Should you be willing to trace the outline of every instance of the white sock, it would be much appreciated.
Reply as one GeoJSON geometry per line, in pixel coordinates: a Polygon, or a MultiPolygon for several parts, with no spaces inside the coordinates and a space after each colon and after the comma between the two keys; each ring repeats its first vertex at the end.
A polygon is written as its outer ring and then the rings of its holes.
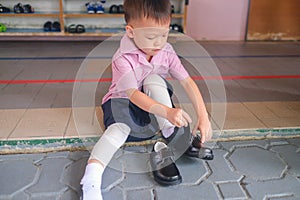
{"type": "Polygon", "coordinates": [[[83,199],[84,200],[102,200],[101,188],[102,176],[104,171],[104,167],[100,164],[95,163],[91,163],[86,166],[85,173],[80,183],[81,185],[82,183],[83,199]]]}
{"type": "Polygon", "coordinates": [[[162,131],[162,135],[166,138],[170,137],[173,133],[174,132],[174,128],[176,127],[172,126],[174,127],[171,127],[167,129],[163,129],[162,131]]]}

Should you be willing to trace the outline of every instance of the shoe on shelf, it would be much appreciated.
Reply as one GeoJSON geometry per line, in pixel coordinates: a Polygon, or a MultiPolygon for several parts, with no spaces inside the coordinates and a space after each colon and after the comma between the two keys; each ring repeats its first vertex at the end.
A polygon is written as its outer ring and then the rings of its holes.
{"type": "Polygon", "coordinates": [[[197,136],[193,136],[192,142],[185,153],[187,156],[199,158],[205,160],[213,160],[214,157],[213,152],[210,148],[204,147],[202,143],[201,142],[201,136],[199,135],[195,135],[197,136]]]}
{"type": "Polygon", "coordinates": [[[29,4],[27,4],[23,6],[24,13],[34,13],[34,8],[29,4]]]}
{"type": "Polygon", "coordinates": [[[95,13],[100,14],[104,13],[105,10],[102,4],[102,2],[98,2],[94,5],[95,13]]]}
{"type": "Polygon", "coordinates": [[[15,5],[14,8],[14,12],[17,13],[24,13],[24,9],[21,3],[19,3],[15,5]]]}
{"type": "Polygon", "coordinates": [[[52,24],[51,31],[56,32],[60,32],[61,30],[60,23],[58,21],[54,21],[52,24]]]}
{"type": "Polygon", "coordinates": [[[176,165],[175,166],[174,155],[173,153],[164,142],[156,142],[153,148],[153,152],[150,155],[150,163],[155,181],[160,184],[164,186],[174,185],[179,184],[182,182],[182,178],[178,169],[176,165]]]}
{"type": "Polygon", "coordinates": [[[52,31],[52,22],[50,21],[48,21],[44,23],[43,29],[45,32],[49,32],[52,31]]]}
{"type": "Polygon", "coordinates": [[[1,23],[0,24],[0,32],[5,32],[7,29],[5,25],[1,23]]]}
{"type": "Polygon", "coordinates": [[[117,5],[113,4],[114,5],[111,5],[109,9],[109,13],[110,13],[114,14],[119,13],[119,7],[117,5]]]}
{"type": "Polygon", "coordinates": [[[85,28],[84,26],[80,24],[76,25],[77,24],[73,24],[69,25],[66,29],[67,32],[72,33],[83,33],[85,32],[85,28]]]}
{"type": "Polygon", "coordinates": [[[85,4],[87,9],[87,13],[92,14],[96,13],[95,12],[95,3],[91,2],[89,2],[85,4]]]}
{"type": "Polygon", "coordinates": [[[118,13],[124,13],[124,9],[122,4],[121,3],[118,7],[118,13]]]}
{"type": "Polygon", "coordinates": [[[6,7],[4,7],[1,3],[0,6],[0,13],[10,13],[10,8],[6,7]]]}
{"type": "Polygon", "coordinates": [[[183,33],[183,27],[181,25],[177,24],[171,24],[170,26],[170,30],[173,30],[178,32],[183,33]]]}

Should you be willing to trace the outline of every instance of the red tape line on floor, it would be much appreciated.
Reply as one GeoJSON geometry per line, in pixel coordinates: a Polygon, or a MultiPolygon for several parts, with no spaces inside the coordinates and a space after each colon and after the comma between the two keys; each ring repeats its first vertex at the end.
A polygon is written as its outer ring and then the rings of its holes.
{"type": "MultiPolygon", "coordinates": [[[[63,79],[43,80],[0,80],[0,84],[32,84],[59,83],[67,83],[88,82],[111,82],[112,78],[103,78],[99,79],[81,79],[83,80],[77,79],[79,80],[73,79],[63,79]]],[[[194,80],[237,80],[256,79],[296,79],[300,78],[300,75],[268,75],[270,76],[264,75],[266,76],[203,76],[205,77],[199,76],[192,76],[193,81],[194,80]]]]}

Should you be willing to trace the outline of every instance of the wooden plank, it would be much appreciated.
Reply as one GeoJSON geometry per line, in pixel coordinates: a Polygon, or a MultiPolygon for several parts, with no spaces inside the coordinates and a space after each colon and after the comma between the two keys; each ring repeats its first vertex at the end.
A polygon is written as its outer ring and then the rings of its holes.
{"type": "Polygon", "coordinates": [[[248,28],[247,39],[250,40],[300,40],[300,14],[299,10],[300,6],[300,0],[251,0],[248,22],[248,28]]]}

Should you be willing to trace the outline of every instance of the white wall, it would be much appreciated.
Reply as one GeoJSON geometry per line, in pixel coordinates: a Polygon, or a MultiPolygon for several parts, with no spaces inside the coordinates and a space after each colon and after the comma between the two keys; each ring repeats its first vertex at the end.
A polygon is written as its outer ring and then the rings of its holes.
{"type": "Polygon", "coordinates": [[[188,8],[187,27],[186,33],[190,36],[196,40],[244,40],[246,32],[246,23],[248,8],[248,0],[190,0],[188,8]]]}

